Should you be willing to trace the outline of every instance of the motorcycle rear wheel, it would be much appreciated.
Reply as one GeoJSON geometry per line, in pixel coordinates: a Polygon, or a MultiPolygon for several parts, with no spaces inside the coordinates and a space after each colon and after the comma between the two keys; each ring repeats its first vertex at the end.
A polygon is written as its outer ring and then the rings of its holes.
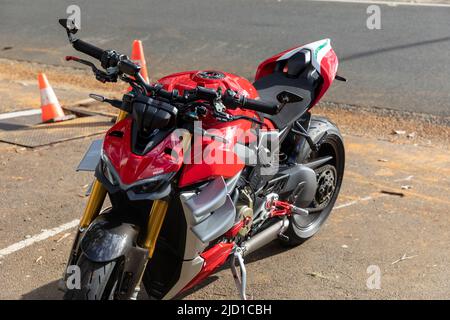
{"type": "Polygon", "coordinates": [[[80,269],[81,278],[80,279],[80,289],[75,289],[67,290],[63,298],[65,300],[114,300],[114,295],[118,282],[117,262],[113,261],[101,263],[92,262],[82,255],[77,264],[80,269]]]}
{"type": "Polygon", "coordinates": [[[317,152],[311,152],[308,158],[307,162],[326,156],[333,156],[333,159],[323,165],[315,170],[318,182],[318,187],[315,198],[309,209],[311,209],[311,213],[306,217],[295,215],[290,217],[290,225],[283,235],[288,236],[281,238],[282,245],[295,246],[302,243],[317,233],[329,216],[335,203],[341,187],[344,172],[345,160],[345,154],[343,140],[338,132],[328,134],[317,152]]]}

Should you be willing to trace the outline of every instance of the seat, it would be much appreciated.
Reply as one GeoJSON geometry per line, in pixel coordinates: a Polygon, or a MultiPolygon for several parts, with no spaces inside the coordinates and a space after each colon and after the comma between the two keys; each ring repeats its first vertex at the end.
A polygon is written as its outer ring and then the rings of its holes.
{"type": "Polygon", "coordinates": [[[287,60],[280,61],[276,67],[274,72],[257,80],[253,84],[257,90],[261,100],[269,102],[277,102],[277,95],[283,91],[288,91],[303,97],[302,101],[285,105],[283,109],[276,115],[270,115],[264,114],[264,117],[269,119],[275,124],[278,129],[284,128],[292,124],[310,105],[314,99],[315,90],[318,84],[319,75],[310,63],[310,51],[300,51],[287,60]]]}

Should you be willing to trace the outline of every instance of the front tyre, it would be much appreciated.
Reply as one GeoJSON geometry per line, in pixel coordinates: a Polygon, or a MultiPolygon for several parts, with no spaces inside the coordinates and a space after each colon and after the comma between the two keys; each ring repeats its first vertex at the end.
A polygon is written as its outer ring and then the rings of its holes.
{"type": "Polygon", "coordinates": [[[285,233],[287,237],[282,240],[282,243],[291,246],[299,245],[317,233],[330,214],[338,196],[342,182],[344,172],[345,160],[345,154],[343,141],[337,129],[333,128],[327,135],[317,152],[311,152],[303,163],[313,161],[319,158],[328,156],[332,156],[331,160],[314,170],[317,178],[318,186],[314,199],[309,208],[310,214],[306,217],[298,215],[291,216],[289,226],[285,233]]]}
{"type": "Polygon", "coordinates": [[[113,261],[101,263],[92,262],[82,255],[77,264],[80,269],[81,280],[80,283],[80,289],[75,289],[67,290],[63,298],[65,300],[113,300],[115,296],[115,292],[117,288],[119,280],[118,264],[117,261],[113,261]]]}

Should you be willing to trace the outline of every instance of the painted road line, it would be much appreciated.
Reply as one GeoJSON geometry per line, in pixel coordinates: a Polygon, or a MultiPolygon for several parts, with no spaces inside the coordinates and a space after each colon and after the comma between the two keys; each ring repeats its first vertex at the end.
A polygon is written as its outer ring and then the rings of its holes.
{"type": "MultiPolygon", "coordinates": [[[[26,239],[11,245],[8,247],[0,250],[0,258],[8,255],[32,245],[35,243],[45,240],[65,231],[75,227],[79,225],[79,219],[74,220],[49,230],[45,230],[39,234],[35,235],[30,238],[26,239]]],[[[344,208],[349,207],[356,204],[360,202],[367,201],[377,198],[372,196],[366,196],[349,202],[338,205],[332,210],[338,210],[344,208]]],[[[378,196],[382,198],[382,195],[378,196]]]]}
{"type": "Polygon", "coordinates": [[[393,7],[400,6],[411,6],[432,7],[450,7],[450,4],[432,3],[418,3],[408,2],[386,1],[380,1],[374,0],[376,1],[364,0],[308,0],[306,1],[313,2],[333,2],[340,3],[361,4],[376,4],[389,6],[393,7]]]}
{"type": "Polygon", "coordinates": [[[27,110],[0,114],[0,120],[8,119],[13,118],[24,116],[28,116],[32,115],[41,114],[41,110],[39,109],[30,109],[32,110],[27,110]]]}
{"type": "Polygon", "coordinates": [[[341,204],[334,207],[333,210],[338,210],[344,208],[349,207],[356,204],[360,202],[372,200],[378,198],[385,196],[386,195],[381,194],[381,195],[375,197],[371,196],[362,197],[356,200],[350,201],[346,203],[341,204]]]}
{"type": "Polygon", "coordinates": [[[79,225],[79,221],[80,220],[76,219],[64,224],[60,226],[56,227],[52,229],[42,231],[42,232],[27,239],[20,241],[5,248],[0,250],[0,258],[8,255],[25,248],[34,244],[35,243],[40,242],[47,239],[52,237],[60,233],[75,227],[79,225]]]}

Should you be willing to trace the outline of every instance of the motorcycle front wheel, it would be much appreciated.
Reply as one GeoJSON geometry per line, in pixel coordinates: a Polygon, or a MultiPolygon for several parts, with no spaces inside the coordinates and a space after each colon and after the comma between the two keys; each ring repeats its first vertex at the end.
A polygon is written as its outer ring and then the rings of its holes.
{"type": "Polygon", "coordinates": [[[118,261],[113,261],[101,263],[92,262],[82,255],[79,259],[77,264],[80,269],[80,289],[68,289],[63,298],[65,300],[114,300],[116,290],[119,282],[118,261]]]}

